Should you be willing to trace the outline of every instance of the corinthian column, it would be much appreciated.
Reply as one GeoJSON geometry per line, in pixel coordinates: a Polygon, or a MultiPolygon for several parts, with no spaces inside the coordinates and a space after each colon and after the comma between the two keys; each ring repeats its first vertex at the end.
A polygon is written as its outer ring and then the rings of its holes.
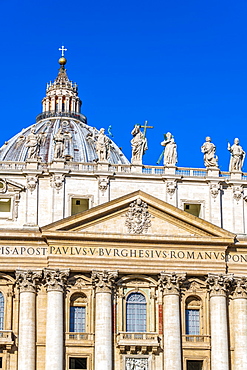
{"type": "Polygon", "coordinates": [[[115,279],[117,276],[117,271],[92,271],[92,280],[94,285],[96,289],[96,307],[95,330],[95,370],[111,370],[113,362],[112,349],[112,290],[115,279]]]}
{"type": "Polygon", "coordinates": [[[64,288],[66,284],[69,273],[69,269],[56,270],[48,268],[44,270],[44,277],[46,282],[47,292],[47,312],[46,335],[46,370],[63,370],[63,341],[64,335],[63,320],[63,298],[64,288]]]}
{"type": "Polygon", "coordinates": [[[183,280],[185,280],[186,274],[178,274],[172,273],[172,274],[161,272],[159,281],[162,291],[163,289],[164,323],[164,370],[182,370],[181,336],[180,311],[180,285],[183,280]]]}
{"type": "Polygon", "coordinates": [[[18,369],[25,369],[34,370],[36,369],[35,352],[35,346],[36,342],[35,333],[36,333],[35,326],[35,307],[36,289],[36,285],[40,278],[42,273],[41,270],[37,271],[25,270],[16,270],[16,277],[18,286],[20,290],[20,300],[19,323],[19,333],[18,356],[18,369]]]}
{"type": "Polygon", "coordinates": [[[226,296],[226,292],[232,279],[231,275],[213,274],[208,275],[207,283],[209,287],[210,293],[210,310],[211,332],[211,370],[229,370],[229,357],[228,334],[227,317],[226,296]]]}
{"type": "Polygon", "coordinates": [[[247,369],[247,280],[245,276],[240,278],[234,278],[234,291],[233,295],[234,315],[234,337],[235,341],[234,350],[234,370],[247,369]]]}

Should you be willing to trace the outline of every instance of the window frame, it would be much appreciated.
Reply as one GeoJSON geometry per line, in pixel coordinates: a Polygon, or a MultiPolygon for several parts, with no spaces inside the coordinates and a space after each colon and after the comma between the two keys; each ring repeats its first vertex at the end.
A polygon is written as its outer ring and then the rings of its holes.
{"type": "MultiPolygon", "coordinates": [[[[148,302],[146,294],[142,291],[137,290],[139,291],[133,290],[135,291],[131,291],[126,295],[125,310],[125,332],[134,333],[143,333],[148,332],[148,302]],[[134,330],[136,331],[128,331],[128,321],[127,323],[128,317],[128,298],[134,294],[139,294],[143,296],[145,300],[145,319],[146,317],[145,324],[145,331],[140,331],[134,330]]],[[[134,303],[133,304],[134,306],[134,303]]]]}
{"type": "MultiPolygon", "coordinates": [[[[72,214],[72,200],[75,199],[81,200],[84,199],[88,200],[88,210],[92,208],[94,203],[94,196],[90,194],[77,194],[73,193],[69,194],[68,195],[68,203],[67,216],[71,216],[72,214]]],[[[75,213],[74,215],[76,215],[75,213]]]]}

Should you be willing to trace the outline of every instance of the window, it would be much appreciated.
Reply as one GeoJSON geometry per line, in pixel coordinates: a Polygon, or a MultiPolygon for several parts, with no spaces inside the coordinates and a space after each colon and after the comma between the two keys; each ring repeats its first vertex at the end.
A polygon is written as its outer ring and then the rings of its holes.
{"type": "Polygon", "coordinates": [[[199,361],[189,360],[187,362],[187,370],[203,370],[203,361],[199,361]]]}
{"type": "Polygon", "coordinates": [[[1,198],[0,201],[0,217],[1,215],[1,214],[5,214],[10,212],[11,210],[11,199],[9,198],[1,198]]]}
{"type": "Polygon", "coordinates": [[[81,333],[86,332],[86,305],[87,299],[86,295],[82,294],[76,294],[71,297],[70,310],[70,321],[69,330],[70,332],[81,333]]]}
{"type": "Polygon", "coordinates": [[[70,332],[75,332],[80,333],[85,332],[85,328],[86,316],[85,317],[86,311],[86,307],[83,307],[74,306],[70,307],[70,332]]]}
{"type": "Polygon", "coordinates": [[[184,203],[184,211],[193,215],[199,217],[201,212],[201,204],[192,204],[184,203]]]}
{"type": "Polygon", "coordinates": [[[201,333],[200,328],[200,324],[201,304],[201,299],[195,296],[191,296],[186,299],[185,321],[185,330],[186,335],[200,335],[201,333]]]}
{"type": "Polygon", "coordinates": [[[139,293],[132,293],[128,296],[127,300],[126,311],[126,331],[129,332],[146,332],[146,300],[143,294],[139,293]]]}
{"type": "Polygon", "coordinates": [[[70,357],[69,360],[69,369],[78,369],[76,370],[83,369],[87,369],[87,358],[78,358],[70,357]]]}
{"type": "Polygon", "coordinates": [[[186,334],[189,335],[200,335],[200,316],[199,318],[200,311],[197,309],[186,309],[186,334]]]}
{"type": "Polygon", "coordinates": [[[71,215],[74,215],[89,209],[89,199],[83,198],[72,198],[71,201],[71,215]]]}
{"type": "Polygon", "coordinates": [[[0,330],[4,330],[4,298],[2,293],[0,291],[0,330]]]}

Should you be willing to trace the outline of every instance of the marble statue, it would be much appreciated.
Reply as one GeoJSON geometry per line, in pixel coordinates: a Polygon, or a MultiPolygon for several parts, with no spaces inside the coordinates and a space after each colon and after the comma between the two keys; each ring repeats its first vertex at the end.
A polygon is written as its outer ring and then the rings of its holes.
{"type": "Polygon", "coordinates": [[[97,152],[99,162],[103,162],[108,160],[109,153],[109,149],[110,141],[108,137],[104,134],[105,130],[104,128],[101,128],[96,142],[96,154],[97,152]]]}
{"type": "Polygon", "coordinates": [[[54,136],[53,138],[54,142],[54,158],[56,159],[60,159],[64,157],[65,141],[64,132],[63,134],[61,127],[54,136]]]}
{"type": "Polygon", "coordinates": [[[147,149],[147,140],[144,135],[141,131],[140,129],[140,125],[135,125],[135,126],[131,133],[133,136],[132,140],[131,141],[132,153],[131,164],[139,162],[140,164],[142,161],[142,157],[147,149]]]}
{"type": "Polygon", "coordinates": [[[161,142],[161,145],[165,147],[164,152],[164,164],[165,166],[170,165],[175,165],[177,162],[177,146],[171,133],[170,132],[166,132],[168,133],[165,136],[165,140],[161,142]]]}
{"type": "Polygon", "coordinates": [[[39,135],[35,133],[35,128],[33,128],[32,127],[31,132],[27,137],[25,145],[28,148],[27,159],[37,159],[39,153],[40,143],[40,139],[39,135]]]}
{"type": "Polygon", "coordinates": [[[234,143],[231,147],[230,143],[228,143],[228,148],[226,148],[230,151],[231,155],[229,167],[229,170],[230,172],[235,171],[242,171],[243,164],[245,157],[245,152],[239,144],[239,139],[237,138],[234,139],[234,143]]]}
{"type": "Polygon", "coordinates": [[[218,158],[215,154],[216,150],[216,146],[211,142],[211,138],[208,136],[207,136],[204,143],[201,147],[202,154],[203,152],[204,154],[204,163],[205,167],[218,167],[218,158]]]}

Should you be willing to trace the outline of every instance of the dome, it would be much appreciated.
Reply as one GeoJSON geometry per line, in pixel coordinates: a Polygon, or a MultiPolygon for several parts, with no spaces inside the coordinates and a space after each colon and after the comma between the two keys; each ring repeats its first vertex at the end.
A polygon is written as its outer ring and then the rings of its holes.
{"type": "MultiPolygon", "coordinates": [[[[64,146],[63,156],[64,160],[70,160],[76,162],[93,162],[98,161],[98,156],[96,150],[96,143],[99,135],[99,131],[96,128],[88,126],[87,124],[75,119],[67,117],[51,117],[49,118],[43,119],[23,130],[12,138],[1,147],[0,152],[0,161],[25,162],[28,158],[29,147],[28,144],[28,137],[34,134],[39,142],[39,151],[37,155],[37,159],[42,162],[52,162],[55,158],[55,144],[54,140],[59,132],[63,136],[64,146]]],[[[108,161],[112,164],[129,164],[128,160],[117,146],[111,139],[107,137],[109,144],[109,150],[108,161]]]]}
{"type": "Polygon", "coordinates": [[[4,161],[23,162],[27,160],[33,160],[43,162],[51,162],[55,160],[60,160],[87,163],[89,162],[104,161],[114,164],[129,164],[129,161],[118,147],[108,136],[104,134],[104,129],[97,130],[95,127],[88,126],[86,117],[80,112],[82,103],[78,95],[78,89],[77,84],[69,80],[64,65],[66,64],[61,62],[60,57],[59,61],[60,65],[58,75],[54,82],[47,83],[46,95],[42,101],[43,112],[36,117],[36,123],[23,130],[8,141],[0,149],[0,161],[4,161]]]}

